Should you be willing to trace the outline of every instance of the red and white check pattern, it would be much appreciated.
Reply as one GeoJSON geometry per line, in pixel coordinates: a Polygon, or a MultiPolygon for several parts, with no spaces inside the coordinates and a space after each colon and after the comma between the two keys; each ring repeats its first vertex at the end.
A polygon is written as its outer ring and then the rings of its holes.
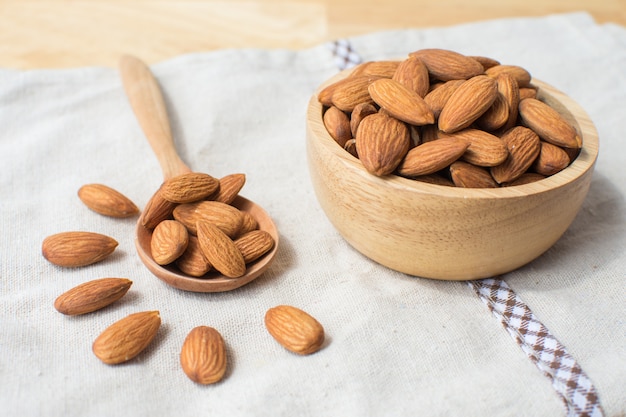
{"type": "Polygon", "coordinates": [[[565,348],[538,319],[530,309],[506,283],[503,279],[490,278],[481,280],[469,281],[468,284],[485,303],[494,316],[498,319],[521,348],[543,373],[552,380],[552,385],[566,405],[568,417],[600,417],[604,415],[595,389],[591,381],[571,355],[567,352],[565,348]]]}

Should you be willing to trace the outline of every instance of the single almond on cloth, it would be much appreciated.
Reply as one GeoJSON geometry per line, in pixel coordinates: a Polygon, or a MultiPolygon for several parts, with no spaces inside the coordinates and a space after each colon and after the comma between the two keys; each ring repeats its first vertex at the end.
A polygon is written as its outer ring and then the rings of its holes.
{"type": "Polygon", "coordinates": [[[358,76],[375,76],[387,78],[392,78],[397,69],[399,65],[399,61],[381,60],[383,61],[367,61],[360,64],[356,66],[350,74],[351,77],[358,76]]]}
{"type": "Polygon", "coordinates": [[[289,351],[302,355],[306,355],[311,354],[320,350],[325,338],[324,329],[320,323],[313,317],[301,309],[287,305],[279,305],[268,310],[265,315],[265,324],[266,328],[272,337],[280,344],[289,351]]]}
{"type": "Polygon", "coordinates": [[[372,99],[377,104],[395,118],[405,122],[416,126],[430,124],[434,123],[434,117],[433,113],[422,97],[399,82],[392,79],[382,78],[373,82],[369,86],[369,92],[372,99]]]}
{"type": "Polygon", "coordinates": [[[541,144],[539,155],[532,165],[532,170],[542,175],[547,176],[554,175],[567,167],[570,163],[570,159],[566,151],[562,148],[547,142],[541,141],[540,146],[541,144]]]}
{"type": "Polygon", "coordinates": [[[231,278],[236,278],[244,275],[246,271],[246,265],[242,254],[231,238],[227,236],[224,232],[212,223],[205,221],[198,221],[196,226],[198,241],[201,251],[214,268],[225,276],[231,278]]]}
{"type": "Polygon", "coordinates": [[[219,179],[219,188],[216,194],[212,195],[210,199],[215,201],[230,205],[235,199],[245,184],[246,180],[245,174],[241,173],[234,173],[225,176],[219,179]]]}
{"type": "Polygon", "coordinates": [[[464,80],[452,80],[437,84],[428,92],[424,98],[425,101],[431,109],[431,110],[437,120],[443,108],[456,89],[466,81],[464,80]]]}
{"type": "Polygon", "coordinates": [[[164,220],[156,226],[152,234],[151,241],[151,255],[155,262],[160,265],[166,265],[171,263],[181,256],[185,251],[188,245],[189,239],[189,234],[186,227],[181,223],[175,220],[164,220]]]}
{"type": "MultiPolygon", "coordinates": [[[[356,132],[358,131],[358,127],[363,118],[376,113],[377,111],[376,107],[370,103],[361,103],[355,107],[350,116],[350,126],[352,138],[356,138],[356,132]]],[[[343,144],[344,148],[347,145],[343,144]]]]}
{"type": "Polygon", "coordinates": [[[484,75],[478,75],[467,80],[456,89],[444,106],[439,116],[438,123],[441,130],[447,133],[452,133],[470,126],[475,121],[492,105],[496,98],[498,93],[496,80],[484,75]]]}
{"type": "Polygon", "coordinates": [[[163,198],[160,187],[152,196],[146,205],[141,215],[140,220],[141,224],[148,229],[154,229],[161,221],[172,218],[173,209],[178,205],[163,198]]]}
{"type": "Polygon", "coordinates": [[[506,144],[498,137],[483,130],[471,128],[467,128],[448,135],[450,137],[460,138],[469,142],[469,146],[461,158],[465,161],[478,166],[489,167],[499,165],[505,161],[509,154],[506,144]]]}
{"type": "Polygon", "coordinates": [[[581,143],[577,133],[573,126],[562,116],[555,110],[547,104],[537,99],[525,99],[520,101],[519,108],[519,114],[523,125],[528,127],[538,134],[540,138],[547,142],[566,148],[579,148],[581,143]]]}
{"type": "Polygon", "coordinates": [[[318,100],[324,104],[329,101],[328,105],[333,105],[343,111],[350,112],[359,104],[365,102],[373,102],[370,96],[368,89],[370,83],[381,77],[364,75],[365,76],[350,76],[328,86],[319,93],[318,100]],[[325,98],[330,94],[330,100],[325,98]]]}
{"type": "Polygon", "coordinates": [[[206,200],[196,202],[177,205],[173,212],[173,218],[183,224],[191,234],[197,235],[196,226],[197,222],[201,220],[214,224],[230,237],[233,238],[239,234],[243,223],[243,216],[241,211],[230,205],[216,201],[206,200]]]}
{"type": "Polygon", "coordinates": [[[323,123],[332,138],[342,147],[344,146],[346,141],[352,138],[352,132],[350,126],[350,120],[347,114],[334,106],[330,106],[323,114],[323,123]]]}
{"type": "Polygon", "coordinates": [[[48,261],[56,265],[64,267],[80,267],[90,265],[98,262],[104,259],[113,253],[118,244],[116,240],[108,236],[94,232],[78,231],[71,231],[69,232],[63,232],[46,237],[43,241],[42,246],[42,254],[48,261]]]}
{"type": "Polygon", "coordinates": [[[450,50],[431,48],[433,49],[423,49],[410,53],[409,56],[419,58],[426,66],[429,72],[433,78],[444,81],[462,79],[468,79],[485,72],[483,65],[475,59],[450,50]]]}
{"type": "Polygon", "coordinates": [[[188,377],[196,383],[205,385],[219,382],[224,377],[227,367],[227,358],[225,344],[221,334],[214,328],[207,326],[197,326],[189,332],[182,346],[180,354],[180,363],[183,370],[188,377]]]}
{"type": "Polygon", "coordinates": [[[466,188],[496,188],[499,186],[493,178],[488,170],[484,168],[462,161],[456,161],[450,165],[450,175],[455,186],[466,188]]]}
{"type": "Polygon", "coordinates": [[[520,89],[530,86],[531,80],[532,78],[530,73],[524,68],[520,66],[512,65],[496,65],[485,70],[485,74],[491,77],[496,78],[502,74],[508,74],[512,76],[516,81],[520,89]]]}
{"type": "Polygon", "coordinates": [[[197,237],[190,235],[186,251],[176,260],[176,266],[185,274],[195,277],[200,277],[209,272],[212,268],[211,264],[204,255],[199,245],[197,237]]]}
{"type": "Polygon", "coordinates": [[[92,347],[93,352],[102,362],[112,365],[122,363],[131,360],[144,350],[150,343],[156,335],[161,323],[160,315],[158,311],[146,311],[128,315],[128,316],[114,323],[104,330],[94,341],[92,347]]]}
{"type": "Polygon", "coordinates": [[[507,159],[501,164],[491,168],[491,173],[494,179],[500,184],[514,181],[527,171],[539,154],[540,150],[540,139],[535,132],[528,128],[521,126],[517,126],[506,132],[501,138],[505,143],[509,152],[507,159]]]}
{"type": "Polygon", "coordinates": [[[215,178],[205,173],[191,172],[176,176],[167,180],[163,183],[160,191],[163,198],[174,203],[182,204],[197,201],[207,197],[214,193],[219,188],[219,181],[215,178]]]}
{"type": "Polygon", "coordinates": [[[116,190],[108,186],[101,184],[85,184],[78,191],[78,195],[81,201],[90,209],[100,214],[111,217],[120,218],[124,218],[133,216],[139,213],[138,207],[128,198],[116,190]]]}
{"type": "Polygon", "coordinates": [[[275,243],[273,237],[267,232],[263,230],[254,230],[243,235],[235,240],[234,239],[235,246],[241,251],[245,263],[248,264],[258,259],[273,248],[275,243]]]}
{"type": "Polygon", "coordinates": [[[72,316],[86,314],[103,308],[113,303],[123,297],[132,285],[132,281],[125,278],[102,278],[89,281],[81,284],[69,290],[57,297],[54,303],[55,309],[63,314],[72,316]]]}
{"type": "Polygon", "coordinates": [[[419,95],[421,97],[425,97],[429,90],[430,82],[428,70],[425,64],[417,57],[409,57],[400,62],[392,77],[392,79],[402,84],[419,95]]]}
{"type": "Polygon", "coordinates": [[[381,112],[369,116],[362,120],[357,133],[356,142],[356,147],[358,155],[366,170],[374,175],[381,176],[387,175],[392,173],[400,163],[407,153],[410,145],[410,138],[408,129],[404,123],[381,112]]]}
{"type": "Polygon", "coordinates": [[[469,142],[461,138],[449,137],[443,137],[443,138],[424,143],[410,150],[404,159],[398,167],[398,174],[405,177],[414,177],[431,174],[441,170],[447,167],[453,162],[459,159],[465,152],[469,146],[469,142]]]}

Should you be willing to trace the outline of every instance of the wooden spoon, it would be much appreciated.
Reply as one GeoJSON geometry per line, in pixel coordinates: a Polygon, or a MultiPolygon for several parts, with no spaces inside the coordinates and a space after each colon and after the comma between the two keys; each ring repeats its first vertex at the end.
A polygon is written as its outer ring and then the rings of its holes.
{"type": "MultiPolygon", "coordinates": [[[[166,108],[159,85],[147,65],[138,58],[125,55],[120,59],[119,68],[123,84],[131,106],[159,162],[165,180],[181,174],[192,171],[177,154],[172,135],[166,108]]],[[[228,278],[213,270],[204,277],[199,278],[188,276],[174,268],[157,264],[152,257],[150,246],[152,231],[144,227],[139,220],[136,227],[136,249],[142,261],[155,276],[173,287],[194,292],[220,292],[232,290],[247,284],[259,276],[268,268],[275,256],[278,244],[278,232],[271,218],[260,206],[239,195],[232,204],[240,210],[248,212],[257,220],[260,229],[269,232],[275,242],[272,250],[253,263],[248,265],[246,274],[237,278],[228,278]]]]}

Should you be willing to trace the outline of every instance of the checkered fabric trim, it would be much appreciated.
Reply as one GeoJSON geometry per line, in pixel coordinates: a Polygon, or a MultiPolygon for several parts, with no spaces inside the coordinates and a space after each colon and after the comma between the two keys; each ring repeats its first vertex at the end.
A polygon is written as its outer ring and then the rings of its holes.
{"type": "Polygon", "coordinates": [[[501,279],[492,278],[481,280],[469,281],[468,284],[485,303],[494,316],[498,319],[521,348],[543,373],[552,380],[552,385],[564,402],[567,410],[567,417],[600,417],[604,415],[596,390],[591,381],[583,371],[580,366],[564,347],[537,318],[530,309],[510,287],[501,279]]]}
{"type": "Polygon", "coordinates": [[[339,69],[342,70],[352,67],[361,63],[362,61],[361,57],[353,50],[351,45],[349,41],[345,40],[337,40],[327,44],[332,54],[336,64],[339,69]]]}

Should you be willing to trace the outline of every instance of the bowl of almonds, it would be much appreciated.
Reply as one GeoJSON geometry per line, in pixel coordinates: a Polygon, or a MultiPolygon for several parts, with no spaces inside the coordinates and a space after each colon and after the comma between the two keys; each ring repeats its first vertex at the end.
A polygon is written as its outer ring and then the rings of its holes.
{"type": "Polygon", "coordinates": [[[422,49],[411,53],[403,59],[365,62],[334,76],[322,84],[311,98],[307,112],[307,155],[311,180],[319,203],[332,224],[350,245],[367,257],[391,269],[419,277],[448,280],[464,280],[486,278],[512,271],[534,260],[555,244],[574,220],[588,192],[598,152],[598,134],[590,118],[574,100],[545,82],[533,78],[525,68],[500,62],[490,57],[471,56],[444,49],[422,49]]]}

